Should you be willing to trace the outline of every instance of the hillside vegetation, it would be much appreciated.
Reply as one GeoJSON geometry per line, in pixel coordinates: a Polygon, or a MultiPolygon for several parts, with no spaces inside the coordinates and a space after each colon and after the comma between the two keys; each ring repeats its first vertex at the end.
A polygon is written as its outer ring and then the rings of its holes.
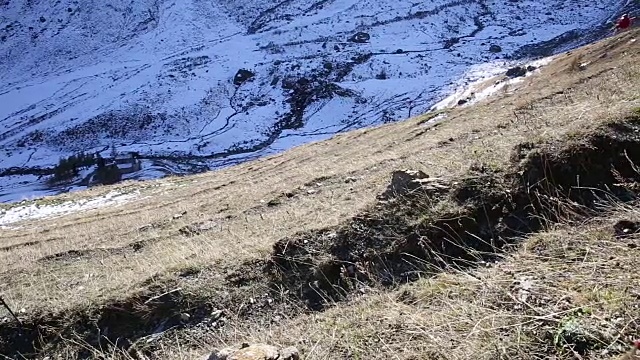
{"type": "Polygon", "coordinates": [[[398,123],[350,132],[262,159],[210,173],[144,182],[131,182],[38,200],[37,206],[77,202],[115,192],[135,195],[135,199],[112,207],[84,210],[63,216],[10,223],[0,231],[0,293],[19,318],[21,325],[0,308],[0,353],[9,358],[159,358],[194,359],[222,347],[255,342],[297,347],[303,359],[615,359],[630,348],[630,341],[640,333],[640,294],[636,281],[640,243],[637,187],[640,171],[640,51],[636,30],[560,55],[529,76],[476,103],[429,113],[398,123]],[[417,178],[403,194],[386,192],[394,171],[411,170],[417,178]]]}

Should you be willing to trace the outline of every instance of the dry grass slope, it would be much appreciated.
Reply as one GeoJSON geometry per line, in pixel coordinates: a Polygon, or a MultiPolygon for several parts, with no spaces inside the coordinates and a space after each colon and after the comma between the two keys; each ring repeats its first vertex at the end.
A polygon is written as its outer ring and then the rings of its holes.
{"type": "Polygon", "coordinates": [[[134,203],[26,223],[0,232],[0,293],[19,313],[25,327],[21,328],[0,311],[0,354],[17,358],[57,354],[65,358],[193,358],[214,346],[257,340],[299,347],[306,359],[469,359],[613,358],[625,351],[629,337],[638,334],[640,295],[631,276],[637,267],[639,236],[618,237],[611,228],[619,220],[640,221],[634,198],[640,160],[640,81],[639,46],[637,30],[560,56],[536,74],[475,105],[445,110],[446,121],[433,125],[428,114],[399,123],[343,134],[326,141],[307,145],[267,158],[209,174],[117,185],[38,201],[44,203],[98,196],[113,190],[142,192],[134,203]],[[375,200],[387,184],[392,171],[406,168],[421,170],[442,182],[448,190],[443,193],[424,192],[387,203],[375,200]],[[353,265],[359,275],[342,274],[347,265],[353,265]],[[587,66],[576,70],[576,59],[587,66]]]}

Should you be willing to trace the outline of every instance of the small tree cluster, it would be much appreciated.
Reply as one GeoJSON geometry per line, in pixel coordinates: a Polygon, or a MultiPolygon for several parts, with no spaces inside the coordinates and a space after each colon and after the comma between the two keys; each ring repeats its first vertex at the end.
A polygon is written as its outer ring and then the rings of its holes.
{"type": "Polygon", "coordinates": [[[82,152],[81,153],[72,155],[66,158],[61,158],[58,164],[54,167],[53,172],[52,182],[57,182],[71,179],[78,175],[80,169],[89,167],[97,164],[101,158],[99,154],[86,154],[82,152]]]}
{"type": "Polygon", "coordinates": [[[109,165],[99,166],[97,170],[96,169],[95,178],[96,182],[105,185],[114,184],[120,182],[122,179],[122,172],[116,164],[107,164],[109,165]]]}
{"type": "Polygon", "coordinates": [[[384,80],[388,79],[388,77],[387,73],[385,69],[383,69],[377,74],[376,74],[375,78],[379,80],[384,80]]]}

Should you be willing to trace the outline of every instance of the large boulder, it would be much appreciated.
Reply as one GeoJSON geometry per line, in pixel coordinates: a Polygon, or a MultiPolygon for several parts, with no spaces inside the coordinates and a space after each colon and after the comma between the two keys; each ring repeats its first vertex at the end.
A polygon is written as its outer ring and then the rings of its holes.
{"type": "Polygon", "coordinates": [[[256,344],[252,345],[244,344],[241,348],[237,349],[231,348],[224,349],[219,351],[215,351],[205,358],[207,360],[299,360],[299,352],[296,347],[291,347],[283,349],[279,349],[274,346],[263,344],[256,344]]]}
{"type": "Polygon", "coordinates": [[[235,85],[241,85],[255,76],[256,75],[252,72],[248,70],[244,69],[240,69],[236,74],[233,81],[235,85]]]}
{"type": "Polygon", "coordinates": [[[450,190],[450,186],[442,179],[438,178],[431,178],[426,174],[419,170],[399,170],[393,172],[391,182],[383,193],[378,196],[378,199],[385,201],[404,196],[417,192],[423,194],[427,193],[432,197],[450,190]]]}
{"type": "Polygon", "coordinates": [[[506,75],[507,76],[511,78],[521,77],[526,75],[527,71],[527,68],[519,66],[517,66],[507,70],[506,75]]]}

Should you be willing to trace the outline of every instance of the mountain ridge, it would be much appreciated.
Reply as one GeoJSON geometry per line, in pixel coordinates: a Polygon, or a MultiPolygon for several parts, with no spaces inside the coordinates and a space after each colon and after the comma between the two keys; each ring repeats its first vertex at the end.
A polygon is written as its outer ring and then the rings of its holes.
{"type": "MultiPolygon", "coordinates": [[[[278,2],[218,2],[194,1],[171,3],[158,0],[135,2],[117,0],[79,5],[70,0],[60,1],[52,8],[44,1],[3,1],[0,19],[0,78],[4,84],[0,89],[0,146],[0,169],[31,168],[36,174],[56,164],[59,158],[79,152],[108,154],[115,146],[120,153],[135,152],[145,158],[141,171],[124,178],[142,179],[200,171],[245,161],[348,130],[394,121],[426,111],[472,66],[494,61],[493,67],[505,66],[511,61],[535,55],[536,44],[542,43],[547,54],[602,36],[602,27],[629,3],[615,0],[599,4],[578,1],[568,4],[560,2],[461,0],[403,4],[396,2],[317,1],[311,5],[294,0],[278,2]],[[241,68],[250,69],[256,76],[239,86],[232,83],[236,72],[241,68]],[[366,32],[371,39],[362,43],[350,40],[359,32],[366,32]],[[488,50],[490,46],[500,44],[499,54],[488,50]]],[[[34,175],[1,177],[0,199],[15,200],[28,193],[46,194],[84,187],[77,178],[52,187],[34,175]]]]}

